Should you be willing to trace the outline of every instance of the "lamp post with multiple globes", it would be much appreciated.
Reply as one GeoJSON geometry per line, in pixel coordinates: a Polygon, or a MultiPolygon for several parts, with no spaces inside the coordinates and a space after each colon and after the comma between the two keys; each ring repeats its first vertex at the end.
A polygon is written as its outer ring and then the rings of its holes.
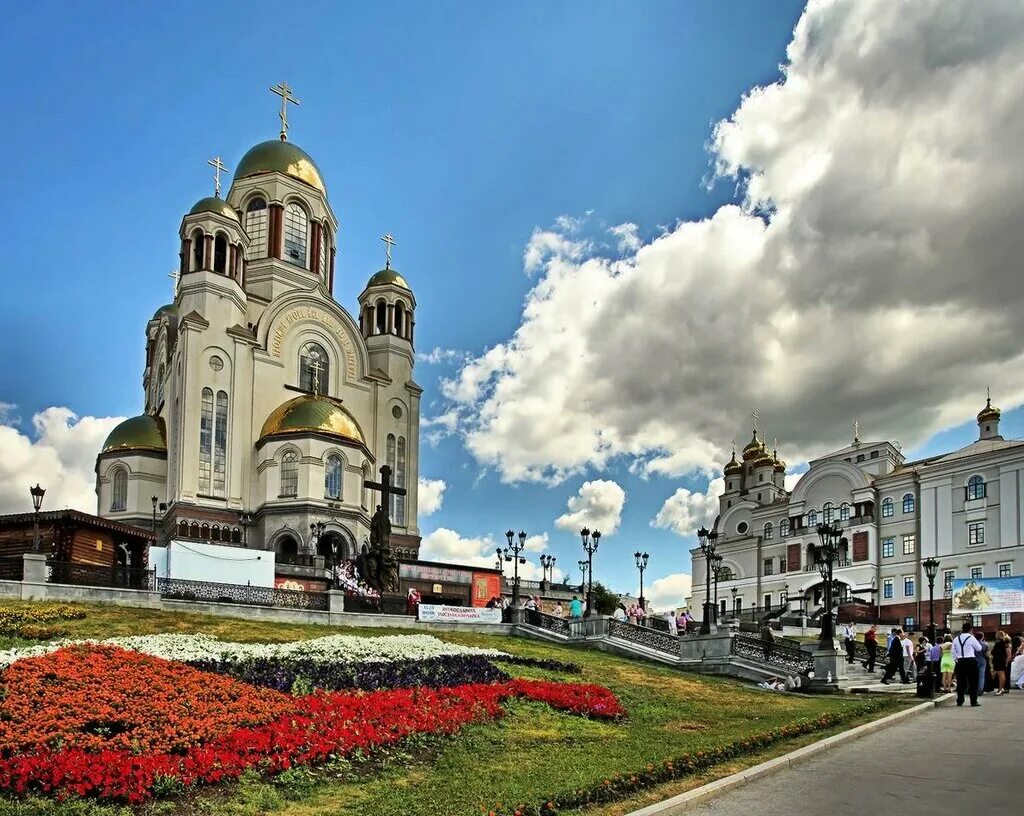
{"type": "Polygon", "coordinates": [[[601,533],[597,530],[592,531],[585,527],[580,532],[583,548],[587,555],[587,588],[585,617],[590,617],[593,613],[593,555],[598,549],[601,533]]]}
{"type": "Polygon", "coordinates": [[[710,611],[711,599],[711,583],[716,544],[718,535],[714,530],[710,531],[702,525],[697,534],[699,539],[701,551],[705,559],[706,570],[706,582],[703,617],[700,634],[711,634],[711,615],[710,611]]]}
{"type": "Polygon", "coordinates": [[[648,567],[649,554],[645,552],[642,553],[638,551],[634,553],[636,567],[639,572],[639,602],[642,609],[646,609],[644,597],[644,573],[648,567]]]}
{"type": "Polygon", "coordinates": [[[521,552],[525,550],[527,535],[526,531],[520,531],[518,535],[518,541],[516,541],[516,534],[510,528],[505,534],[509,545],[504,550],[500,547],[495,550],[500,560],[502,558],[507,562],[512,562],[514,566],[514,575],[512,589],[512,609],[518,608],[520,582],[518,574],[518,565],[527,563],[525,557],[521,557],[521,552]]]}
{"type": "Polygon", "coordinates": [[[33,553],[39,553],[41,549],[40,543],[39,516],[45,491],[38,483],[35,487],[30,488],[34,513],[33,536],[33,553]]]}

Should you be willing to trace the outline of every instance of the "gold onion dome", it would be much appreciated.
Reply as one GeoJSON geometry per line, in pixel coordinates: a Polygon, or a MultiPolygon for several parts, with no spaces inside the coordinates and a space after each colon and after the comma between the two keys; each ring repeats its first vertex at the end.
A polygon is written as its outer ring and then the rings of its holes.
{"type": "Polygon", "coordinates": [[[190,210],[188,214],[192,215],[204,213],[213,213],[233,220],[239,223],[239,217],[237,213],[226,201],[215,196],[211,196],[200,199],[190,210]]]}
{"type": "Polygon", "coordinates": [[[977,416],[977,420],[979,423],[989,421],[997,420],[1001,417],[1001,412],[999,408],[992,405],[991,398],[987,398],[986,405],[977,416]]]}
{"type": "Polygon", "coordinates": [[[753,461],[753,465],[754,469],[766,466],[774,466],[775,459],[767,449],[762,447],[761,451],[757,457],[753,461]]]}
{"type": "Polygon", "coordinates": [[[295,144],[278,139],[260,143],[253,147],[242,157],[235,171],[234,178],[239,179],[275,172],[281,173],[304,182],[326,195],[326,187],[319,170],[309,155],[295,144]]]}
{"type": "Polygon", "coordinates": [[[774,451],[773,454],[774,464],[774,468],[775,472],[785,473],[786,469],[786,463],[782,460],[778,458],[777,451],[774,451]]]}
{"type": "Polygon", "coordinates": [[[728,463],[724,467],[724,475],[736,475],[742,473],[742,464],[736,460],[735,454],[735,450],[733,450],[732,455],[728,463]]]}
{"type": "Polygon", "coordinates": [[[264,424],[260,435],[261,439],[281,435],[289,435],[299,433],[320,433],[365,445],[364,438],[356,422],[349,412],[343,407],[340,401],[323,395],[307,394],[292,399],[284,403],[272,412],[264,424]]]}
{"type": "Polygon", "coordinates": [[[367,284],[367,288],[379,285],[392,284],[406,289],[411,291],[411,287],[401,274],[388,266],[372,275],[367,284]]]}
{"type": "Polygon", "coordinates": [[[166,452],[166,435],[164,422],[162,418],[149,415],[144,415],[126,419],[114,428],[108,436],[102,448],[102,453],[114,451],[143,450],[166,452]]]}
{"type": "Polygon", "coordinates": [[[764,450],[764,443],[758,440],[755,432],[750,442],[743,448],[742,455],[743,460],[746,461],[757,458],[764,450]]]}

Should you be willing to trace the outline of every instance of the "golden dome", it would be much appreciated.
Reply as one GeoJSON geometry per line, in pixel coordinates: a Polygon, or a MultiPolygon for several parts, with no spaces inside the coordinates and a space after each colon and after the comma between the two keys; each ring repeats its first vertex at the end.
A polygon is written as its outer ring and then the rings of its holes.
{"type": "Polygon", "coordinates": [[[355,420],[342,405],[341,401],[322,395],[306,394],[292,399],[284,403],[272,412],[264,424],[260,435],[261,439],[273,436],[305,432],[320,433],[364,444],[365,440],[355,420]]]}
{"type": "Polygon", "coordinates": [[[1001,412],[998,407],[992,405],[991,398],[987,398],[986,405],[977,416],[977,421],[980,423],[989,421],[1000,420],[1001,412]]]}
{"type": "Polygon", "coordinates": [[[166,453],[166,435],[164,422],[162,418],[149,415],[142,415],[125,420],[115,427],[108,436],[102,448],[101,453],[115,451],[146,450],[166,453]]]}
{"type": "Polygon", "coordinates": [[[393,284],[411,291],[411,287],[401,274],[389,267],[387,267],[375,273],[369,280],[367,284],[367,288],[378,285],[393,284]]]}
{"type": "Polygon", "coordinates": [[[207,212],[217,214],[233,220],[239,222],[239,217],[236,211],[225,201],[216,196],[201,198],[189,211],[190,215],[198,214],[207,212]]]}
{"type": "Polygon", "coordinates": [[[786,469],[786,464],[783,460],[779,459],[776,452],[773,456],[774,460],[774,472],[785,473],[786,469]]]}
{"type": "Polygon", "coordinates": [[[299,180],[311,186],[326,195],[326,188],[319,170],[309,155],[291,142],[279,140],[270,140],[256,145],[247,152],[239,162],[234,175],[234,180],[274,172],[278,172],[299,180]]]}
{"type": "Polygon", "coordinates": [[[764,443],[757,439],[756,432],[755,432],[750,442],[743,448],[742,457],[744,461],[748,461],[757,457],[763,452],[765,452],[764,443]]]}
{"type": "Polygon", "coordinates": [[[736,459],[735,454],[735,450],[734,448],[731,457],[728,463],[724,467],[724,475],[736,475],[742,473],[742,466],[736,459]]]}
{"type": "Polygon", "coordinates": [[[154,313],[153,320],[158,320],[165,314],[176,316],[178,312],[178,306],[172,303],[170,304],[166,304],[162,306],[154,313]]]}
{"type": "Polygon", "coordinates": [[[762,448],[761,452],[753,461],[752,465],[754,469],[766,466],[774,466],[775,460],[774,458],[766,449],[762,448]]]}

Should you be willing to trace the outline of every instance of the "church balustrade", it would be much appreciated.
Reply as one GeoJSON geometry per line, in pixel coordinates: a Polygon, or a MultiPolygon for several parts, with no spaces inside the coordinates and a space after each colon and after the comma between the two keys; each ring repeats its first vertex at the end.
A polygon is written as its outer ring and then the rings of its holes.
{"type": "Polygon", "coordinates": [[[679,637],[653,628],[610,619],[608,623],[608,636],[631,642],[646,648],[676,656],[680,654],[679,637]]]}
{"type": "Polygon", "coordinates": [[[327,593],[280,589],[272,587],[252,586],[169,578],[157,578],[156,588],[164,598],[200,602],[234,603],[263,606],[326,611],[329,607],[327,593]]]}
{"type": "Polygon", "coordinates": [[[812,669],[814,664],[813,654],[789,643],[780,641],[766,642],[756,636],[739,633],[733,636],[730,650],[732,655],[789,671],[803,673],[812,669]]]}

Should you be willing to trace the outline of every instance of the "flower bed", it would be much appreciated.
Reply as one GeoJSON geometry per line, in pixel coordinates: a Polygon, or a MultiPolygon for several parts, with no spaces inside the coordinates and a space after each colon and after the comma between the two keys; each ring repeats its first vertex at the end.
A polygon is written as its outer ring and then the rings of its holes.
{"type": "Polygon", "coordinates": [[[13,608],[0,606],[0,635],[44,640],[66,635],[66,630],[54,624],[60,621],[81,619],[85,617],[84,611],[75,607],[63,604],[45,605],[29,608],[13,608]]]}

